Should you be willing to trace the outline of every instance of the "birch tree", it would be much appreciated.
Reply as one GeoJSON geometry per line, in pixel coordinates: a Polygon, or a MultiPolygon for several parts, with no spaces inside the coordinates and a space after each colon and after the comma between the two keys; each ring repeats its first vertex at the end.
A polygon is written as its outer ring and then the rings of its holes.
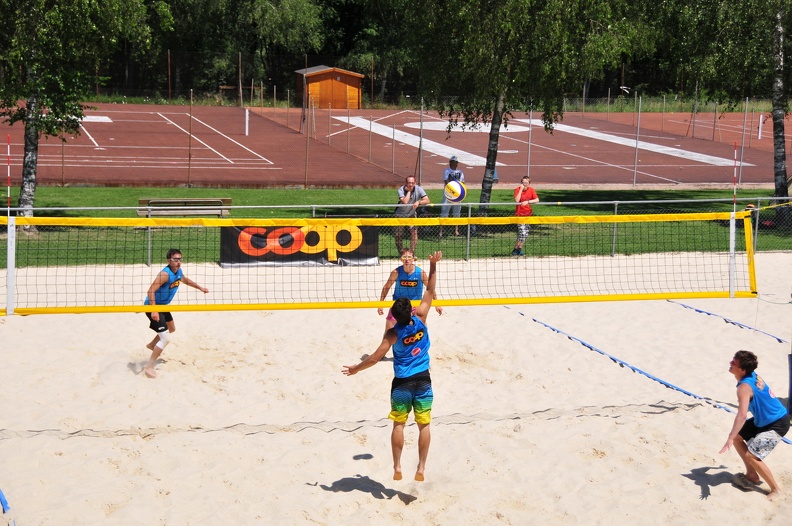
{"type": "Polygon", "coordinates": [[[639,23],[631,16],[628,3],[617,0],[428,0],[413,3],[412,18],[416,29],[411,42],[415,60],[420,71],[420,88],[425,97],[431,98],[443,116],[449,120],[449,128],[489,124],[490,128],[485,170],[481,193],[482,213],[486,213],[486,205],[490,200],[501,125],[507,125],[515,110],[527,111],[531,108],[538,110],[548,132],[562,117],[564,96],[569,93],[578,93],[585,80],[599,77],[605,66],[615,67],[623,54],[631,52],[639,40],[639,23]]]}
{"type": "MultiPolygon", "coordinates": [[[[145,46],[150,35],[147,31],[147,2],[140,0],[2,0],[2,15],[0,19],[0,118],[12,125],[20,121],[24,126],[24,150],[21,185],[18,204],[22,216],[32,216],[37,182],[38,147],[40,138],[78,132],[85,107],[80,103],[95,83],[102,60],[108,56],[122,36],[133,38],[145,46]]],[[[167,12],[167,5],[162,2],[148,2],[152,8],[167,12]]]]}

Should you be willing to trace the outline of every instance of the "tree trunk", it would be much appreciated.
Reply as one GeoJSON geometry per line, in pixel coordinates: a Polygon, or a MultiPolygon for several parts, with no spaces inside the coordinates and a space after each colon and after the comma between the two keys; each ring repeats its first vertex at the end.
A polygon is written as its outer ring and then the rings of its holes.
{"type": "Polygon", "coordinates": [[[383,72],[382,74],[380,92],[379,97],[379,101],[380,103],[384,103],[386,91],[386,86],[388,78],[387,76],[387,72],[383,72]]]}
{"type": "Polygon", "coordinates": [[[33,95],[27,99],[26,115],[24,119],[25,127],[24,135],[25,139],[24,154],[22,174],[22,182],[17,206],[21,209],[17,214],[21,216],[33,216],[33,212],[35,193],[37,181],[37,160],[39,140],[40,135],[36,123],[36,117],[39,111],[38,97],[33,95]]]}
{"type": "MultiPolygon", "coordinates": [[[[774,157],[774,175],[775,197],[789,197],[786,167],[784,105],[784,29],[782,21],[782,13],[780,9],[776,15],[776,25],[774,33],[773,44],[774,75],[772,93],[772,110],[774,157]]],[[[787,226],[790,214],[789,207],[781,206],[776,209],[776,221],[779,226],[787,226]]]]}
{"type": "Polygon", "coordinates": [[[499,133],[502,122],[506,92],[501,92],[498,97],[493,113],[489,138],[485,170],[480,198],[480,204],[479,215],[486,216],[488,211],[488,204],[491,199],[491,194],[498,150],[499,138],[499,133]]]}

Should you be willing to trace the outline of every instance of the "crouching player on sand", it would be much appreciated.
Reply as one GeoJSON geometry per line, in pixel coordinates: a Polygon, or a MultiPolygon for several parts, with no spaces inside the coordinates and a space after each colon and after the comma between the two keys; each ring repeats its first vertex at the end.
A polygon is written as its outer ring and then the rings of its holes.
{"type": "Polygon", "coordinates": [[[758,365],[758,357],[749,351],[739,350],[730,362],[729,371],[737,381],[738,411],[726,442],[720,452],[724,453],[733,445],[744,463],[747,472],[734,475],[733,483],[746,491],[760,486],[762,479],[769,485],[768,499],[773,500],[781,491],[770,470],[763,460],[775,447],[790,428],[790,418],[785,407],[774,395],[769,387],[755,371],[758,365]],[[748,420],[747,415],[750,410],[753,417],[748,420]]]}
{"type": "Polygon", "coordinates": [[[397,323],[385,332],[382,341],[374,353],[356,365],[343,367],[341,372],[349,377],[378,363],[392,346],[394,359],[393,363],[394,373],[391,390],[391,411],[388,417],[394,421],[391,437],[392,452],[394,467],[394,480],[402,480],[401,455],[404,444],[404,428],[410,411],[414,410],[419,433],[418,447],[419,459],[415,480],[423,482],[426,461],[431,440],[430,425],[433,394],[429,370],[430,366],[430,341],[426,321],[435,293],[436,273],[436,266],[442,257],[442,252],[436,252],[429,257],[430,267],[428,282],[420,304],[413,314],[411,302],[406,298],[399,298],[394,302],[391,311],[397,323]]]}

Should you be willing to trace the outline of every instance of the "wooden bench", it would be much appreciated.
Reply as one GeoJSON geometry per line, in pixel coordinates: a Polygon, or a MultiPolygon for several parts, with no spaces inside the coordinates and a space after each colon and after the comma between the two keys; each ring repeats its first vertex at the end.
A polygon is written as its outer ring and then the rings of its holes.
{"type": "Polygon", "coordinates": [[[232,202],[232,198],[153,198],[149,199],[139,199],[139,207],[136,214],[143,217],[164,216],[216,216],[221,217],[230,215],[230,211],[228,208],[232,202]]]}

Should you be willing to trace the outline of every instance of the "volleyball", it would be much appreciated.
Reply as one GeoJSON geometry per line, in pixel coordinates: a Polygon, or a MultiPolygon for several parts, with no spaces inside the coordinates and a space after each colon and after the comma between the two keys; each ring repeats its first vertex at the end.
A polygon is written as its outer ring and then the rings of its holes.
{"type": "Polygon", "coordinates": [[[466,188],[463,182],[459,181],[450,181],[445,185],[444,192],[445,197],[448,202],[457,203],[461,203],[465,199],[466,195],[466,188]]]}

